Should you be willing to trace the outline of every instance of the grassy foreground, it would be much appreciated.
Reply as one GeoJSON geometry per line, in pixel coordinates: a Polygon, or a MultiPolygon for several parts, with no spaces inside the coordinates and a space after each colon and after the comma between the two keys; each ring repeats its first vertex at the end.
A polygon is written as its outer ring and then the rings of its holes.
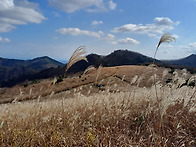
{"type": "Polygon", "coordinates": [[[62,96],[62,94],[57,98],[39,102],[35,100],[33,101],[20,102],[0,105],[0,146],[90,146],[166,146],[170,147],[175,146],[196,146],[195,137],[196,139],[196,116],[195,97],[191,97],[195,89],[193,88],[189,88],[185,86],[179,89],[173,89],[166,86],[162,88],[158,87],[158,95],[162,100],[157,104],[155,94],[154,87],[150,88],[138,88],[131,92],[118,92],[112,93],[107,91],[101,91],[86,97],[76,90],[73,98],[67,98],[62,96]]]}

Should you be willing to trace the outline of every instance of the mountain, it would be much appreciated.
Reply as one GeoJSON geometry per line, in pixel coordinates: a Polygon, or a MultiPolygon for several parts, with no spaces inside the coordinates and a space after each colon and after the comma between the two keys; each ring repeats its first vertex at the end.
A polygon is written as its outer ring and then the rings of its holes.
{"type": "Polygon", "coordinates": [[[41,57],[30,60],[22,60],[12,59],[0,58],[0,83],[3,81],[8,81],[12,79],[16,78],[22,75],[26,75],[40,72],[41,71],[50,68],[54,68],[59,66],[63,66],[63,64],[57,61],[46,56],[42,57],[41,57]]]}
{"type": "Polygon", "coordinates": [[[162,61],[168,64],[181,66],[192,67],[196,68],[196,55],[194,54],[193,54],[189,56],[181,59],[175,60],[162,61]]]}
{"type": "MultiPolygon", "coordinates": [[[[68,73],[74,73],[85,70],[88,66],[92,66],[90,65],[97,67],[100,65],[107,67],[115,66],[128,65],[143,65],[147,64],[147,65],[153,62],[153,58],[151,58],[136,52],[125,50],[116,50],[110,54],[105,56],[95,54],[91,54],[87,56],[88,62],[88,63],[84,61],[80,61],[78,62],[74,65],[68,70],[68,73]]],[[[156,60],[157,63],[160,63],[160,61],[156,60]]]]}
{"type": "Polygon", "coordinates": [[[153,58],[151,58],[136,52],[125,50],[118,50],[116,51],[115,51],[109,55],[105,57],[103,65],[105,64],[107,66],[112,66],[129,65],[133,65],[146,64],[151,63],[153,62],[153,58]]]}
{"type": "MultiPolygon", "coordinates": [[[[12,79],[10,80],[5,81],[0,81],[0,87],[11,86],[13,86],[19,83],[26,81],[34,81],[38,79],[52,78],[55,77],[61,76],[64,74],[66,65],[64,65],[50,58],[46,57],[40,57],[42,58],[38,58],[31,60],[23,61],[25,60],[9,60],[2,62],[1,58],[0,60],[0,77],[3,76],[5,77],[2,79],[12,79]],[[4,75],[1,74],[1,70],[5,71],[4,72],[4,75]],[[16,75],[20,75],[17,78],[16,75]]],[[[116,50],[110,54],[105,56],[95,54],[91,54],[87,55],[88,62],[82,60],[76,63],[68,69],[68,74],[81,73],[88,67],[92,65],[92,66],[97,67],[100,65],[108,67],[110,66],[133,65],[148,65],[152,63],[153,63],[153,58],[149,57],[146,56],[136,52],[125,50],[116,50]]],[[[191,55],[191,56],[178,60],[162,61],[156,60],[156,64],[169,68],[179,68],[181,69],[187,67],[188,70],[192,72],[196,72],[196,59],[196,55],[191,55]],[[191,67],[189,66],[195,66],[193,67],[189,68],[191,67]]]]}
{"type": "Polygon", "coordinates": [[[46,56],[42,57],[40,57],[30,60],[24,60],[12,59],[0,58],[0,67],[15,67],[13,68],[18,67],[31,67],[33,71],[34,70],[41,70],[52,67],[62,66],[63,64],[53,59],[46,56]]]}
{"type": "MultiPolygon", "coordinates": [[[[4,77],[0,81],[0,87],[9,86],[13,86],[19,83],[26,81],[26,80],[31,81],[38,79],[50,78],[55,76],[59,76],[64,74],[65,68],[67,66],[62,66],[62,64],[48,57],[40,57],[42,58],[38,58],[31,60],[20,60],[6,59],[0,58],[0,77],[4,77]]],[[[98,67],[99,65],[106,66],[110,66],[131,65],[135,65],[148,64],[153,62],[153,59],[149,57],[143,55],[139,53],[126,50],[116,50],[110,54],[105,56],[94,54],[90,54],[87,56],[88,62],[84,61],[85,60],[80,61],[75,64],[68,70],[68,74],[71,74],[80,72],[84,71],[87,67],[91,66],[98,67]]]]}

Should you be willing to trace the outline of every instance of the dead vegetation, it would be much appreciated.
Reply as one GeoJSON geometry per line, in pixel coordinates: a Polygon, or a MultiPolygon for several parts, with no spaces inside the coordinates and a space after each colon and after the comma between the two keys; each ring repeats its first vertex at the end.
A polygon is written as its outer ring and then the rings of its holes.
{"type": "Polygon", "coordinates": [[[196,107],[195,87],[180,86],[180,82],[186,82],[192,75],[185,70],[180,70],[172,71],[168,69],[156,67],[155,71],[157,84],[157,92],[161,100],[158,104],[156,100],[155,90],[153,84],[153,79],[154,67],[138,66],[120,66],[105,68],[103,66],[97,75],[97,69],[93,68],[81,76],[69,78],[65,78],[57,84],[57,79],[49,79],[36,84],[25,86],[16,86],[12,88],[6,88],[0,89],[1,96],[0,100],[2,104],[0,106],[0,142],[0,146],[172,146],[195,146],[196,131],[196,107]]]}
{"type": "MultiPolygon", "coordinates": [[[[101,70],[99,68],[97,69],[93,68],[86,73],[82,75],[68,78],[63,78],[61,82],[57,82],[57,78],[45,80],[39,83],[22,86],[17,86],[10,88],[0,88],[0,103],[9,103],[13,101],[21,101],[42,98],[49,95],[59,93],[63,91],[67,91],[80,86],[85,85],[93,85],[95,86],[102,85],[102,90],[106,89],[109,85],[109,90],[117,90],[124,91],[124,86],[128,87],[132,86],[141,87],[150,87],[153,85],[154,81],[153,82],[154,67],[146,66],[118,66],[114,67],[102,67],[101,70]],[[100,72],[98,74],[99,69],[100,72]]],[[[192,75],[186,71],[177,70],[172,72],[170,69],[160,68],[156,68],[155,71],[157,84],[162,85],[170,85],[172,84],[178,87],[182,86],[192,75]]]]}
{"type": "Polygon", "coordinates": [[[180,90],[168,91],[168,87],[164,87],[164,89],[160,89],[159,93],[163,100],[159,110],[154,93],[154,88],[138,88],[131,92],[117,92],[100,91],[89,96],[85,96],[79,91],[84,87],[78,87],[73,91],[73,97],[67,98],[68,91],[54,95],[47,96],[47,100],[41,102],[35,101],[28,101],[20,103],[5,104],[0,107],[2,113],[0,117],[1,126],[0,131],[0,145],[3,146],[195,146],[195,140],[196,135],[195,128],[195,105],[189,103],[190,99],[189,98],[194,89],[185,87],[180,90]]]}

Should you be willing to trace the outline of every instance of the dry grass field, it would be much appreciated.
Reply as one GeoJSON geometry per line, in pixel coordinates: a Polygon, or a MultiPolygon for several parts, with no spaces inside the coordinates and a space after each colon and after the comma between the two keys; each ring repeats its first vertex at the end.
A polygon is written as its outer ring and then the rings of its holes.
{"type": "Polygon", "coordinates": [[[192,75],[185,70],[172,70],[159,67],[143,66],[120,66],[116,67],[101,67],[97,69],[94,68],[90,69],[80,76],[74,76],[62,79],[64,80],[56,84],[57,79],[51,79],[43,80],[36,84],[30,84],[26,86],[18,85],[11,88],[0,88],[0,146],[86,146],[90,147],[97,146],[164,146],[168,147],[177,146],[188,146],[192,147],[196,146],[196,102],[195,87],[187,86],[192,75]],[[156,90],[154,84],[154,83],[156,83],[156,90]]]}

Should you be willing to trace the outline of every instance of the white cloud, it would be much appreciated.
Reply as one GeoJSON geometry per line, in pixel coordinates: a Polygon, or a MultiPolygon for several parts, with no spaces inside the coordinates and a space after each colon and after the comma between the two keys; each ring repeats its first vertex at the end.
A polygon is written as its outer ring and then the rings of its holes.
{"type": "Polygon", "coordinates": [[[0,33],[3,32],[9,32],[14,29],[16,28],[12,25],[5,23],[1,23],[0,21],[0,33]]]}
{"type": "Polygon", "coordinates": [[[12,2],[15,0],[0,0],[0,6],[1,10],[4,10],[9,9],[14,7],[14,3],[12,2]]]}
{"type": "Polygon", "coordinates": [[[143,25],[144,24],[126,24],[122,26],[114,28],[114,29],[111,31],[116,33],[123,32],[131,32],[143,34],[146,34],[150,36],[157,36],[157,34],[163,34],[164,30],[165,31],[173,30],[175,25],[177,25],[181,22],[177,21],[179,22],[173,22],[170,18],[164,17],[157,17],[154,19],[155,23],[143,25]]]}
{"type": "Polygon", "coordinates": [[[171,36],[174,37],[176,39],[181,38],[177,35],[175,34],[171,36]]]}
{"type": "Polygon", "coordinates": [[[108,1],[108,6],[105,5],[104,0],[49,0],[49,4],[57,9],[70,13],[74,12],[78,10],[84,9],[88,12],[101,12],[106,11],[110,9],[110,10],[114,10],[116,7],[118,5],[111,0],[108,1]]]}
{"type": "Polygon", "coordinates": [[[103,24],[103,22],[101,21],[94,20],[92,23],[92,25],[96,25],[103,24]]]}
{"type": "Polygon", "coordinates": [[[112,34],[107,34],[107,37],[106,35],[105,40],[109,40],[110,41],[115,39],[115,36],[112,34]]]}
{"type": "Polygon", "coordinates": [[[134,39],[129,37],[122,39],[115,39],[116,37],[112,34],[107,34],[107,36],[103,39],[106,41],[111,44],[117,45],[118,44],[123,44],[136,45],[140,44],[140,42],[134,39]]]}
{"type": "Polygon", "coordinates": [[[188,46],[195,49],[196,51],[196,42],[195,42],[188,44],[188,46]]]}
{"type": "Polygon", "coordinates": [[[29,23],[41,23],[42,21],[42,20],[46,19],[38,10],[39,8],[37,4],[30,2],[27,0],[13,1],[15,0],[0,0],[0,8],[4,8],[2,9],[0,9],[0,26],[4,26],[1,28],[0,29],[0,33],[3,32],[8,32],[16,28],[15,25],[21,25],[29,23]]]}
{"type": "Polygon", "coordinates": [[[121,39],[117,40],[117,44],[128,44],[137,45],[141,43],[136,40],[132,38],[124,38],[126,39],[121,39]]]}
{"type": "Polygon", "coordinates": [[[103,0],[49,0],[49,4],[54,7],[58,9],[66,12],[71,13],[77,10],[84,9],[82,8],[87,8],[93,6],[97,8],[102,8],[103,6],[103,0]]]}
{"type": "Polygon", "coordinates": [[[174,25],[178,25],[180,22],[179,21],[175,22],[173,22],[170,18],[166,17],[156,17],[154,20],[157,26],[158,25],[168,26],[172,25],[170,26],[174,25]]]}
{"type": "Polygon", "coordinates": [[[111,0],[107,3],[109,3],[109,9],[114,10],[115,10],[115,9],[117,6],[118,5],[111,0]]]}
{"type": "Polygon", "coordinates": [[[81,36],[86,36],[98,38],[103,40],[109,43],[114,44],[129,44],[136,45],[140,44],[140,42],[132,38],[128,38],[115,40],[115,36],[112,34],[111,34],[103,35],[105,34],[101,31],[95,32],[87,30],[82,30],[78,28],[61,28],[55,31],[63,35],[81,36]]]}
{"type": "Polygon", "coordinates": [[[0,35],[0,43],[7,43],[11,41],[7,38],[2,38],[0,35]]]}
{"type": "Polygon", "coordinates": [[[101,31],[97,32],[94,32],[86,30],[81,30],[78,28],[61,28],[57,30],[57,32],[64,35],[69,34],[70,35],[77,36],[81,35],[93,37],[99,38],[103,37],[101,36],[105,34],[101,31]]]}
{"type": "Polygon", "coordinates": [[[192,43],[187,44],[189,45],[180,46],[180,48],[182,48],[185,52],[190,53],[195,53],[196,51],[196,42],[192,42],[192,43]]]}

